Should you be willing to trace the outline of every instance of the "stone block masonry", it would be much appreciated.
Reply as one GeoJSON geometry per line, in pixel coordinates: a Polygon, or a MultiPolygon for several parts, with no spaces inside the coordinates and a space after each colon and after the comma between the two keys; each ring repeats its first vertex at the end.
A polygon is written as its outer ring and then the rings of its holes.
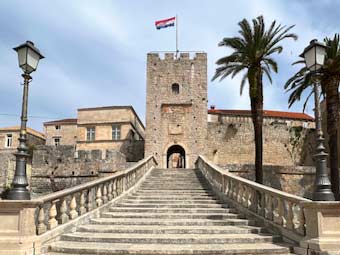
{"type": "MultiPolygon", "coordinates": [[[[293,166],[297,165],[306,166],[314,166],[313,158],[315,146],[315,141],[314,137],[315,133],[315,129],[304,128],[301,126],[289,126],[280,124],[270,123],[263,124],[263,161],[264,165],[274,165],[293,166]]],[[[255,151],[253,125],[251,121],[246,122],[240,121],[229,121],[211,122],[208,123],[208,137],[207,141],[208,147],[208,151],[207,155],[210,160],[217,164],[223,165],[226,164],[253,164],[255,157],[255,151]]]]}
{"type": "Polygon", "coordinates": [[[146,128],[145,151],[146,156],[151,155],[155,156],[161,167],[167,167],[169,157],[168,153],[170,147],[177,146],[183,150],[185,154],[185,161],[184,163],[186,167],[194,167],[194,164],[199,154],[205,154],[207,127],[207,53],[196,53],[194,58],[190,58],[189,53],[181,53],[178,59],[174,58],[174,53],[166,53],[164,59],[161,59],[159,55],[154,53],[149,53],[147,57],[147,87],[146,110],[146,128]]]}

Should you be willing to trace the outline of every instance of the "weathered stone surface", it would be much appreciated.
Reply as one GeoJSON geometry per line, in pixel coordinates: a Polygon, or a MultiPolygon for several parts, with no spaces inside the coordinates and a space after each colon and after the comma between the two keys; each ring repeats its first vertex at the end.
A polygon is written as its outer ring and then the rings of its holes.
{"type": "MultiPolygon", "coordinates": [[[[207,157],[217,164],[250,164],[254,162],[255,158],[255,151],[253,125],[250,118],[238,117],[221,117],[218,122],[208,122],[208,137],[207,141],[208,147],[207,157]]],[[[301,126],[297,127],[278,124],[272,123],[267,123],[263,125],[263,163],[270,165],[299,165],[310,166],[314,165],[313,161],[314,147],[314,129],[304,128],[301,126]]]]}
{"type": "Polygon", "coordinates": [[[207,53],[196,53],[195,58],[190,58],[188,54],[181,54],[176,60],[173,53],[166,53],[164,59],[160,59],[160,55],[150,53],[147,57],[147,87],[146,110],[146,128],[145,155],[154,155],[162,167],[167,167],[167,151],[173,145],[180,145],[185,151],[186,162],[186,167],[193,167],[196,159],[199,154],[205,154],[207,130],[207,53]],[[178,85],[178,90],[172,87],[178,85]]]}

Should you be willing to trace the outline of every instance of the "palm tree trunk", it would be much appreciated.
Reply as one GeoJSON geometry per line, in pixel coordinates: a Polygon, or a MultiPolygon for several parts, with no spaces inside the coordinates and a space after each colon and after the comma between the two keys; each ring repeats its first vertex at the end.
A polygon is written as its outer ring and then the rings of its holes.
{"type": "Polygon", "coordinates": [[[252,119],[254,127],[255,150],[255,181],[258,183],[263,184],[263,170],[262,166],[263,162],[263,134],[262,130],[263,122],[263,92],[262,75],[257,75],[256,82],[256,93],[251,93],[251,105],[252,119]]]}
{"type": "Polygon", "coordinates": [[[326,86],[324,86],[326,93],[327,118],[327,131],[329,138],[328,145],[329,143],[330,166],[332,190],[336,199],[339,200],[339,176],[338,153],[338,134],[337,136],[338,130],[339,102],[338,88],[338,84],[336,81],[332,81],[326,86]]]}

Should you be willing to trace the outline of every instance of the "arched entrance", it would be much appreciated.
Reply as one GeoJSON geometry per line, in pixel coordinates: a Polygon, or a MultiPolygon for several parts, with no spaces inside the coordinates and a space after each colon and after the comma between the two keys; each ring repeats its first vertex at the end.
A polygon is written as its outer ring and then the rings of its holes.
{"type": "Polygon", "coordinates": [[[185,168],[185,160],[186,162],[185,155],[185,150],[179,145],[173,145],[168,149],[167,154],[167,168],[185,168]]]}

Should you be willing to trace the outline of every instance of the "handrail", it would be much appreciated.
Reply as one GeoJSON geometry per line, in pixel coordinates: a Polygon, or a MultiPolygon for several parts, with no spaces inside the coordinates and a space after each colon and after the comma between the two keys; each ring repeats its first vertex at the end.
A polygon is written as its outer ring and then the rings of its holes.
{"type": "Polygon", "coordinates": [[[43,203],[56,199],[62,196],[66,196],[70,194],[78,192],[86,188],[91,188],[97,185],[99,185],[108,181],[125,175],[137,168],[143,165],[151,159],[155,160],[152,155],[140,161],[135,165],[134,165],[123,171],[118,172],[106,177],[103,177],[99,179],[84,183],[71,188],[69,188],[55,192],[51,194],[48,194],[32,200],[33,201],[34,200],[38,202],[43,203]]]}
{"type": "Polygon", "coordinates": [[[306,202],[310,202],[311,200],[291,194],[271,187],[251,181],[247,179],[240,177],[228,172],[220,167],[215,165],[210,161],[203,156],[198,156],[200,157],[204,160],[206,164],[215,169],[219,173],[229,177],[230,178],[237,180],[251,186],[260,191],[266,192],[271,194],[279,196],[283,198],[288,198],[295,201],[300,202],[304,201],[306,202]]]}
{"type": "Polygon", "coordinates": [[[300,197],[251,181],[228,172],[215,165],[203,156],[199,156],[196,162],[196,167],[201,170],[205,177],[213,187],[216,190],[221,194],[226,197],[237,206],[237,208],[249,215],[254,216],[275,227],[284,235],[291,240],[298,242],[306,235],[306,226],[304,210],[306,203],[313,201],[300,197]]]}
{"type": "Polygon", "coordinates": [[[135,185],[149,170],[158,164],[153,156],[149,156],[126,170],[92,181],[69,188],[50,194],[28,201],[0,201],[0,204],[7,208],[21,208],[24,210],[30,208],[35,212],[29,216],[29,214],[23,214],[30,218],[26,220],[35,223],[35,231],[33,224],[32,229],[37,235],[41,235],[46,232],[77,218],[80,216],[106,204],[115,198],[121,195],[135,185]]]}

